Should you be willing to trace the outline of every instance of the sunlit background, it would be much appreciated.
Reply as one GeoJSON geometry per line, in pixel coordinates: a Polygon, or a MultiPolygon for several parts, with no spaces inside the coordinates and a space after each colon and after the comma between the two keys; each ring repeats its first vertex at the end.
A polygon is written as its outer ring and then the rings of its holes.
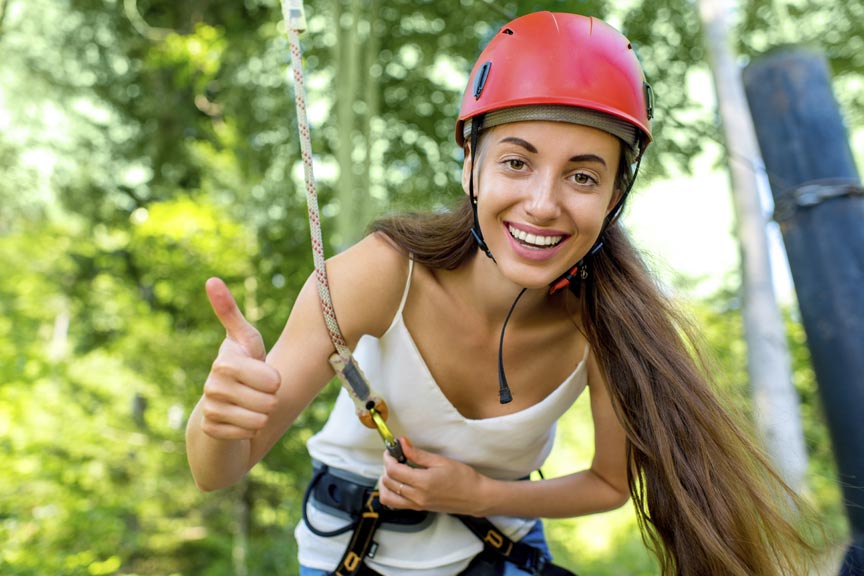
{"type": "MultiPolygon", "coordinates": [[[[219,493],[201,494],[186,468],[183,430],[223,334],[202,292],[205,278],[224,277],[269,344],[274,341],[312,264],[285,39],[277,0],[0,0],[0,465],[0,575],[210,575],[297,574],[293,528],[299,520],[299,500],[311,472],[303,443],[324,421],[337,388],[334,383],[241,486],[219,493]]],[[[606,18],[633,39],[657,94],[656,139],[623,220],[672,295],[702,323],[731,403],[749,411],[746,358],[740,315],[738,257],[728,170],[696,8],[690,0],[560,1],[322,0],[306,4],[309,29],[303,38],[310,114],[328,255],[360,237],[368,220],[392,209],[444,207],[458,196],[460,152],[452,141],[453,122],[467,73],[482,44],[510,17],[538,9],[573,10],[606,18]]],[[[824,51],[831,64],[837,95],[859,166],[864,155],[864,8],[858,3],[805,0],[753,0],[735,12],[733,45],[743,65],[773,46],[800,42],[824,51]]],[[[848,537],[832,454],[779,234],[770,226],[775,285],[786,323],[809,460],[805,495],[826,522],[825,574],[832,574],[848,537]]],[[[657,575],[628,506],[612,513],[549,523],[548,534],[558,561],[585,575],[657,575]]],[[[591,460],[592,433],[586,397],[559,423],[557,448],[543,473],[566,474],[591,460]]],[[[771,214],[770,190],[762,190],[766,214],[771,214]]]]}

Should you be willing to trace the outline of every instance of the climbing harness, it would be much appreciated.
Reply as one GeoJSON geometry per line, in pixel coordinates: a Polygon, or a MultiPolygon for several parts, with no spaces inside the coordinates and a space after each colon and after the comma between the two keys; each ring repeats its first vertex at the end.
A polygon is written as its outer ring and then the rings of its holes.
{"type": "MultiPolygon", "coordinates": [[[[305,92],[299,34],[307,29],[302,0],[282,0],[281,5],[290,49],[298,127],[303,164],[308,216],[317,286],[321,306],[330,339],[336,351],[328,360],[354,403],[358,417],[365,426],[377,430],[390,454],[402,464],[408,463],[401,446],[387,426],[388,409],[383,399],[376,394],[354,359],[337,322],[326,273],[320,217],[313,171],[310,131],[306,113],[305,92]]],[[[377,572],[367,566],[365,559],[373,557],[378,547],[373,538],[380,525],[405,529],[419,529],[432,519],[433,513],[390,509],[380,503],[378,489],[350,472],[335,470],[317,462],[313,478],[305,492],[303,502],[303,519],[309,529],[318,536],[332,537],[354,530],[349,544],[333,576],[377,576],[377,572]],[[325,511],[342,515],[350,521],[343,528],[327,531],[318,530],[309,521],[306,508],[310,501],[325,511]]],[[[538,576],[574,576],[572,572],[547,562],[546,556],[536,547],[511,540],[487,519],[453,514],[483,542],[483,550],[461,574],[468,576],[492,576],[500,572],[506,560],[538,576]]]]}
{"type": "Polygon", "coordinates": [[[354,359],[337,322],[327,279],[316,187],[313,172],[311,140],[306,112],[304,79],[299,34],[307,29],[302,0],[282,0],[282,8],[290,49],[299,137],[304,170],[304,177],[314,265],[320,303],[330,339],[336,351],[328,360],[354,403],[358,417],[364,425],[378,431],[388,452],[401,463],[407,462],[400,443],[393,435],[386,424],[388,413],[387,406],[383,399],[375,393],[354,359]]]}
{"type": "MultiPolygon", "coordinates": [[[[405,532],[418,531],[430,523],[435,513],[423,511],[389,509],[381,504],[377,488],[364,479],[349,472],[332,468],[316,462],[313,478],[305,492],[303,506],[304,521],[311,531],[319,536],[330,537],[354,530],[349,544],[333,575],[338,576],[375,576],[379,574],[365,564],[365,557],[373,558],[378,550],[373,536],[379,527],[405,532]],[[340,528],[325,532],[314,527],[308,520],[306,509],[310,505],[334,515],[348,519],[348,523],[340,528]]],[[[510,539],[486,518],[454,514],[483,544],[483,550],[459,576],[494,576],[500,573],[505,562],[509,562],[536,576],[575,576],[571,571],[551,563],[539,548],[510,539]]]]}

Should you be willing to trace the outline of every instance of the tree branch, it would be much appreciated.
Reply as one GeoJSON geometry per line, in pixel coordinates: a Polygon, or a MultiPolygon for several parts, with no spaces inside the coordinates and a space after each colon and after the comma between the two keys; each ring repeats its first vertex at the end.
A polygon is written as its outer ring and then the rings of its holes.
{"type": "Polygon", "coordinates": [[[8,0],[0,0],[0,37],[2,37],[4,20],[7,12],[8,4],[8,0]]]}
{"type": "Polygon", "coordinates": [[[515,15],[509,12],[503,8],[498,5],[495,0],[485,0],[485,2],[489,7],[492,11],[505,18],[507,22],[515,19],[515,15]]]}
{"type": "Polygon", "coordinates": [[[137,7],[137,0],[124,0],[123,6],[125,15],[137,32],[150,41],[158,42],[163,40],[174,31],[170,29],[153,27],[149,25],[140,13],[137,7]]]}

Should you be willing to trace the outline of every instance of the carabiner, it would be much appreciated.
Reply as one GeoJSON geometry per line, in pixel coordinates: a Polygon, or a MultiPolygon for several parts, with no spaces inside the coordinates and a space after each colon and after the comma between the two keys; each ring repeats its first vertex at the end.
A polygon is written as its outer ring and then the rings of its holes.
{"type": "Polygon", "coordinates": [[[394,437],[381,414],[375,407],[369,408],[369,413],[378,431],[384,442],[386,448],[392,457],[396,459],[400,464],[407,464],[407,459],[404,454],[399,440],[394,437]]]}

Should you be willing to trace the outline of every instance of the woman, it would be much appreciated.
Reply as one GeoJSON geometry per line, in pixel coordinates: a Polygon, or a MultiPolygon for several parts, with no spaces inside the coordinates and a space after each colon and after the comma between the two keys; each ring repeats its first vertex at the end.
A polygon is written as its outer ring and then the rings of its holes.
{"type": "MultiPolygon", "coordinates": [[[[466,200],[450,213],[393,216],[373,224],[373,234],[328,262],[334,306],[343,333],[361,368],[390,407],[390,427],[404,438],[405,464],[384,453],[378,435],[358,422],[351,402],[343,390],[325,427],[307,443],[316,468],[297,534],[304,574],[566,574],[550,564],[539,518],[568,517],[615,509],[632,497],[646,538],[658,554],[664,574],[710,575],[798,574],[796,551],[807,546],[774,503],[780,495],[795,498],[715,398],[701,365],[694,361],[685,327],[656,288],[616,220],[651,136],[652,95],[628,40],[601,21],[577,15],[542,12],[521,17],[503,27],[479,57],[464,96],[455,138],[466,151],[462,179],[466,200]],[[589,468],[558,478],[531,481],[526,477],[541,466],[551,448],[555,422],[587,386],[590,393],[596,452],[589,468]]],[[[207,292],[227,334],[187,429],[189,461],[199,487],[208,490],[231,486],[261,459],[334,375],[327,361],[333,350],[320,310],[313,278],[302,291],[277,343],[267,355],[258,332],[243,318],[222,281],[208,280],[207,292]]]]}

